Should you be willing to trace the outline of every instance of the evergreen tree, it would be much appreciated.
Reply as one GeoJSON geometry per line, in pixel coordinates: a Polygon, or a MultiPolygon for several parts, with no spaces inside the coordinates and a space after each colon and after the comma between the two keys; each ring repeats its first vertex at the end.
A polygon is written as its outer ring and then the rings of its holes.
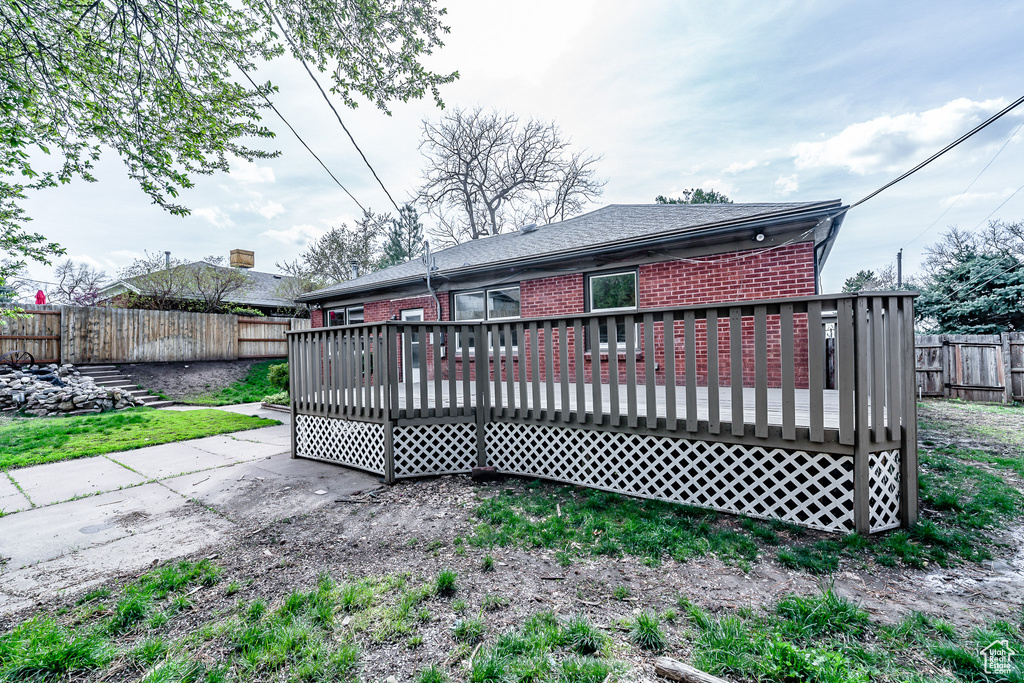
{"type": "Polygon", "coordinates": [[[412,204],[406,203],[401,209],[397,218],[391,219],[380,265],[383,268],[407,262],[419,255],[423,239],[423,226],[419,219],[418,212],[412,204]]]}

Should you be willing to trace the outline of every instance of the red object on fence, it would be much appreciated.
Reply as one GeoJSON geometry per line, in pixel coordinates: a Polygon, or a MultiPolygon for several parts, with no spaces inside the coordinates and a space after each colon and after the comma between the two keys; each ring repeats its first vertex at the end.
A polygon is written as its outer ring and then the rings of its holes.
{"type": "Polygon", "coordinates": [[[36,305],[42,305],[46,304],[46,295],[42,290],[38,290],[36,294],[36,305]]]}

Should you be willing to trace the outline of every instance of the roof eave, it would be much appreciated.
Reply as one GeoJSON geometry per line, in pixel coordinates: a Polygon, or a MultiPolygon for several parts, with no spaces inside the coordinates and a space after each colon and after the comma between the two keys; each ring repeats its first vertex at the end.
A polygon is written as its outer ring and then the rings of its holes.
{"type": "MultiPolygon", "coordinates": [[[[593,246],[558,251],[501,262],[491,262],[438,271],[433,275],[450,278],[487,272],[497,267],[518,267],[549,264],[553,261],[584,258],[627,248],[642,248],[697,235],[710,236],[757,227],[763,227],[800,218],[810,219],[818,216],[824,217],[836,209],[842,209],[840,200],[831,200],[811,205],[777,212],[705,224],[673,231],[593,246]]],[[[308,303],[336,296],[372,293],[404,285],[414,284],[425,279],[425,274],[374,283],[364,287],[336,290],[327,288],[296,297],[297,302],[308,303]]]]}

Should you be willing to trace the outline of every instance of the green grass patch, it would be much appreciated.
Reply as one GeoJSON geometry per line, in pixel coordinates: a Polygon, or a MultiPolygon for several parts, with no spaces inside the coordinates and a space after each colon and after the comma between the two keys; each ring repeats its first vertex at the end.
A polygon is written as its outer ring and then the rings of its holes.
{"type": "Polygon", "coordinates": [[[481,548],[519,546],[556,549],[559,553],[559,563],[567,567],[573,555],[591,555],[617,557],[625,554],[643,557],[653,565],[668,557],[682,561],[711,552],[725,560],[747,563],[757,558],[758,544],[748,535],[728,528],[718,513],[686,506],[633,498],[596,490],[579,490],[561,485],[533,482],[523,491],[507,489],[496,496],[483,500],[474,512],[479,522],[468,542],[481,548]]]}
{"type": "Polygon", "coordinates": [[[692,643],[692,665],[711,674],[737,680],[766,681],[805,681],[821,683],[866,683],[874,680],[915,681],[951,679],[923,679],[914,675],[926,660],[935,668],[954,672],[956,681],[1024,681],[1018,661],[1006,676],[985,675],[979,651],[996,640],[1007,640],[1012,653],[1024,652],[1024,639],[1018,627],[997,622],[984,629],[961,635],[944,621],[917,612],[895,626],[883,626],[872,623],[863,609],[827,588],[812,596],[788,595],[763,612],[732,613],[713,617],[683,599],[680,603],[693,626],[692,643]]]}
{"type": "Polygon", "coordinates": [[[527,619],[521,628],[504,632],[480,649],[470,668],[468,680],[474,682],[533,681],[544,682],[602,683],[607,677],[622,666],[608,657],[608,638],[583,616],[562,619],[549,611],[536,614],[527,619]]]}
{"type": "MultiPolygon", "coordinates": [[[[822,538],[783,522],[735,518],[691,507],[536,481],[523,488],[509,489],[482,500],[474,512],[479,522],[467,542],[481,548],[513,546],[556,549],[556,561],[567,567],[575,556],[639,556],[652,566],[670,558],[681,562],[710,552],[745,569],[763,554],[774,554],[784,566],[818,575],[830,575],[839,569],[842,558],[876,561],[879,565],[920,568],[934,564],[944,566],[990,559],[993,544],[988,532],[1024,515],[1024,496],[992,468],[1016,469],[1018,461],[975,450],[947,447],[938,450],[920,449],[920,494],[925,512],[916,527],[867,537],[855,534],[822,538]]],[[[627,587],[616,587],[612,596],[621,601],[629,596],[627,587]]]]}
{"type": "Polygon", "coordinates": [[[281,389],[271,381],[269,375],[272,367],[288,364],[283,360],[272,360],[258,362],[251,365],[245,378],[226,387],[222,387],[210,393],[187,397],[183,401],[190,404],[199,405],[218,406],[262,401],[265,396],[278,393],[281,389]]]}
{"type": "Polygon", "coordinates": [[[213,410],[175,411],[136,408],[123,411],[67,418],[47,418],[17,421],[0,427],[0,470],[16,468],[143,447],[280,424],[278,421],[213,410]]]}

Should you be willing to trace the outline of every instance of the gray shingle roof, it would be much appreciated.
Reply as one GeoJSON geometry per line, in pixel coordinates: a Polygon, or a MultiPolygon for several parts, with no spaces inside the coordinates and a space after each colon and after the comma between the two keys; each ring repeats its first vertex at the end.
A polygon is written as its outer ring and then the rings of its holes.
{"type": "MultiPolygon", "coordinates": [[[[224,297],[225,302],[244,305],[288,308],[294,306],[294,301],[280,294],[281,286],[293,278],[289,276],[243,269],[228,268],[200,261],[177,266],[175,268],[191,268],[204,267],[219,270],[240,272],[246,277],[247,283],[244,287],[224,297]]],[[[140,281],[145,276],[136,276],[113,284],[103,289],[111,289],[119,284],[129,285],[133,290],[144,294],[140,289],[140,281]]],[[[198,298],[196,292],[186,294],[185,299],[198,298]]]]}
{"type": "MultiPolygon", "coordinates": [[[[438,276],[456,270],[525,260],[565,252],[568,259],[574,251],[606,245],[620,244],[633,240],[680,233],[681,241],[699,235],[702,230],[725,224],[742,223],[772,215],[840,205],[839,200],[828,202],[723,204],[676,204],[612,205],[557,223],[541,226],[529,233],[513,232],[460,244],[434,253],[438,276]]],[[[422,260],[416,259],[298,297],[300,301],[311,301],[331,296],[378,288],[425,275],[422,260]]]]}

